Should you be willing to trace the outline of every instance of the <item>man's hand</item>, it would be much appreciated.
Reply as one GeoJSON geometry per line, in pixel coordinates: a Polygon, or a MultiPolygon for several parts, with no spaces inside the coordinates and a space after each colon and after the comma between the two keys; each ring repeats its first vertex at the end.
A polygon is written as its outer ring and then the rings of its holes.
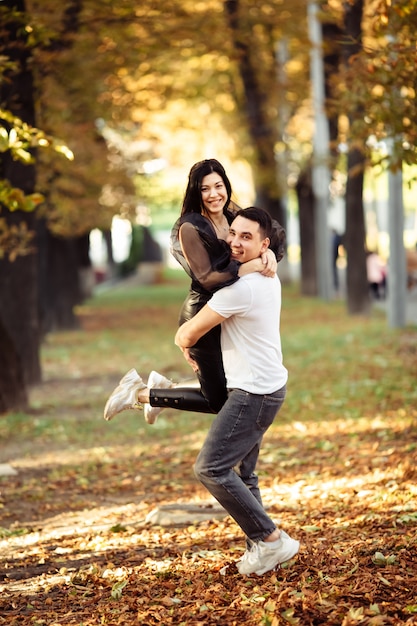
{"type": "Polygon", "coordinates": [[[186,361],[187,361],[195,373],[198,373],[198,367],[197,362],[191,357],[189,348],[180,348],[186,361]]]}
{"type": "Polygon", "coordinates": [[[187,355],[185,351],[191,347],[205,334],[215,326],[221,323],[225,318],[215,312],[206,304],[196,315],[189,320],[183,323],[177,330],[175,337],[175,343],[182,351],[186,359],[194,369],[191,358],[189,354],[187,355]]]}

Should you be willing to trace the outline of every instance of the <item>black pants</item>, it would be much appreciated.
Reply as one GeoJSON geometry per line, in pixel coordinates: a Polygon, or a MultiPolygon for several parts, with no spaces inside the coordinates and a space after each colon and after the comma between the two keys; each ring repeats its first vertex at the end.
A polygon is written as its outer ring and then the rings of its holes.
{"type": "MultiPolygon", "coordinates": [[[[220,338],[220,324],[212,329],[197,342],[190,350],[191,357],[197,362],[199,370],[197,375],[200,383],[200,389],[189,387],[178,387],[171,389],[150,389],[150,402],[151,406],[174,408],[206,413],[218,413],[226,400],[227,396],[226,380],[223,365],[220,338]]],[[[180,325],[191,318],[202,308],[209,298],[191,290],[181,309],[179,320],[180,325]]]]}

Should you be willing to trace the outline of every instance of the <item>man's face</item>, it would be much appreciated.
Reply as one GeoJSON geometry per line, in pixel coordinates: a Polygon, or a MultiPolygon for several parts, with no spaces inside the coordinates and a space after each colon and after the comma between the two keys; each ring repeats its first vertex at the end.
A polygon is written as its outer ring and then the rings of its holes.
{"type": "Polygon", "coordinates": [[[230,227],[228,236],[226,240],[231,249],[231,258],[238,260],[240,264],[258,257],[267,250],[270,242],[269,238],[262,239],[261,236],[258,223],[239,215],[235,218],[230,227]]]}

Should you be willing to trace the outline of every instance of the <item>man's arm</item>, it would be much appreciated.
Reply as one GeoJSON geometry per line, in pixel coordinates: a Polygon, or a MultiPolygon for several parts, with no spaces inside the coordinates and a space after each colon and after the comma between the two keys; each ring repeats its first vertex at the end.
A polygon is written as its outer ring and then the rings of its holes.
{"type": "Polygon", "coordinates": [[[205,305],[195,316],[180,326],[175,337],[175,344],[183,350],[186,348],[192,347],[198,340],[201,337],[214,327],[223,322],[226,318],[213,311],[208,305],[205,305]]]}

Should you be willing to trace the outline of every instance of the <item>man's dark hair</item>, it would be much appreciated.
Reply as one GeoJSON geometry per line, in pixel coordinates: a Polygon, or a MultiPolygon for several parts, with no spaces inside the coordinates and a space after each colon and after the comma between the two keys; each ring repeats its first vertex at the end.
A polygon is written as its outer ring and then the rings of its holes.
{"type": "Polygon", "coordinates": [[[286,234],[285,230],[276,220],[272,220],[269,214],[266,210],[256,207],[247,207],[249,208],[239,210],[235,215],[240,215],[258,223],[262,238],[268,237],[270,240],[269,248],[274,252],[278,263],[283,258],[286,246],[286,234]]]}
{"type": "Polygon", "coordinates": [[[262,239],[267,238],[267,237],[271,239],[272,227],[272,221],[269,213],[265,210],[258,207],[251,206],[244,209],[242,209],[237,212],[235,217],[240,216],[255,222],[258,223],[262,239]]]}

